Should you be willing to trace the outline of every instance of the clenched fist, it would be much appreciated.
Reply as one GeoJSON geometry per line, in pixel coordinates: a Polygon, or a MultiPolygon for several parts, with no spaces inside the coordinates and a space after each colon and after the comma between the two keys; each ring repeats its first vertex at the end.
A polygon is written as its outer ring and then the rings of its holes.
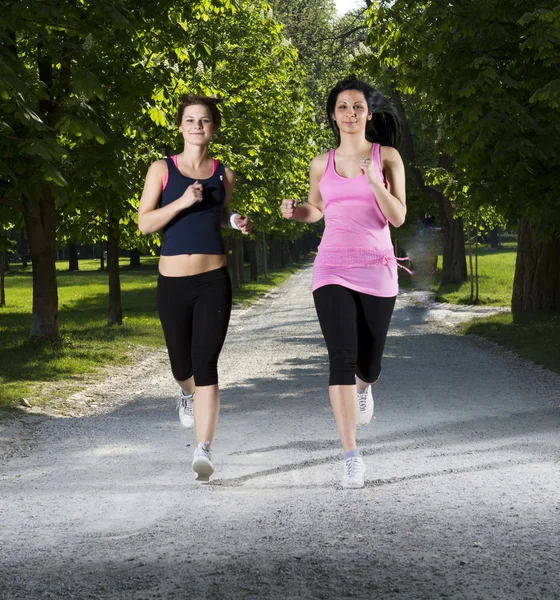
{"type": "Polygon", "coordinates": [[[235,225],[238,230],[244,235],[249,235],[252,229],[253,225],[249,217],[239,215],[235,215],[234,220],[235,225]]]}
{"type": "Polygon", "coordinates": [[[197,181],[187,188],[183,195],[179,199],[182,203],[184,209],[188,208],[192,206],[197,203],[201,202],[203,198],[203,187],[201,183],[197,181]]]}
{"type": "Polygon", "coordinates": [[[289,220],[294,219],[295,210],[297,207],[297,201],[289,199],[284,199],[281,204],[281,210],[283,217],[289,220]]]}

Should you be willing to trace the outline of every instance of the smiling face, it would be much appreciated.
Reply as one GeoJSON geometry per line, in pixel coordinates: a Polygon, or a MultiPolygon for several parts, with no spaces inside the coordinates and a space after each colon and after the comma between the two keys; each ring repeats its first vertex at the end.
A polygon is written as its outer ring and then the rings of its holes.
{"type": "Polygon", "coordinates": [[[213,122],[212,115],[209,108],[203,104],[195,104],[185,106],[179,128],[186,142],[197,145],[206,145],[211,140],[216,128],[213,122]]]}
{"type": "Polygon", "coordinates": [[[364,94],[358,90],[345,90],[338,94],[334,110],[333,119],[341,132],[354,133],[365,130],[366,124],[372,117],[368,110],[368,106],[364,94]]]}

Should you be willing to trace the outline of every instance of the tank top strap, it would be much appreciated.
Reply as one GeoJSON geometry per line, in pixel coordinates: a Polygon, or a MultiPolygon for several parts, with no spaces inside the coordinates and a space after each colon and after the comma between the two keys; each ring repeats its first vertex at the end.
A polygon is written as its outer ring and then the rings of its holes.
{"type": "Polygon", "coordinates": [[[380,151],[381,145],[378,143],[374,143],[372,146],[372,161],[376,164],[379,173],[383,182],[385,183],[385,178],[383,174],[383,168],[382,168],[380,151]]]}
{"type": "Polygon", "coordinates": [[[174,168],[175,163],[172,157],[167,156],[165,159],[167,165],[167,169],[162,186],[162,191],[165,190],[169,180],[170,170],[174,168]]]}
{"type": "Polygon", "coordinates": [[[334,154],[335,150],[331,149],[328,153],[327,163],[324,174],[330,173],[334,171],[334,154]]]}
{"type": "Polygon", "coordinates": [[[381,168],[380,151],[380,144],[376,143],[372,143],[372,160],[376,163],[379,168],[381,168]]]}

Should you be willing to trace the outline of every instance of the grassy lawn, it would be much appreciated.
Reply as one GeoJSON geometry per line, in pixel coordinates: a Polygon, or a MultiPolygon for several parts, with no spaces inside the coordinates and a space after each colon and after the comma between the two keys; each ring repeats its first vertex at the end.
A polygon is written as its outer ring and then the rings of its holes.
{"type": "MultiPolygon", "coordinates": [[[[479,248],[478,270],[479,274],[479,300],[478,304],[494,306],[510,306],[517,248],[515,243],[505,243],[502,248],[494,249],[487,247],[479,248]]],[[[470,304],[470,280],[462,284],[442,284],[436,285],[436,301],[447,302],[455,304],[470,304]]],[[[438,256],[438,271],[441,276],[442,257],[438,256]]],[[[474,267],[474,255],[473,257],[473,269],[474,267]]]]}
{"type": "Polygon", "coordinates": [[[560,314],[546,315],[521,314],[514,319],[511,313],[503,313],[471,321],[463,325],[463,333],[479,335],[515,352],[521,357],[543,366],[555,372],[560,373],[560,314]]]}
{"type": "MultiPolygon", "coordinates": [[[[560,315],[556,314],[522,314],[515,317],[509,312],[472,320],[462,326],[462,333],[479,335],[515,352],[522,357],[560,373],[560,315]]],[[[510,306],[513,284],[516,254],[516,244],[508,241],[501,249],[479,248],[479,304],[491,306],[510,306]]],[[[459,285],[435,285],[436,301],[456,304],[470,303],[470,282],[459,285]]],[[[437,264],[441,270],[441,255],[437,264]]]]}
{"type": "MultiPolygon", "coordinates": [[[[33,405],[43,405],[54,401],[58,402],[83,387],[110,365],[126,365],[146,351],[163,345],[163,337],[155,306],[155,298],[157,277],[156,259],[142,258],[142,268],[130,269],[127,258],[121,260],[121,279],[124,320],[122,327],[107,327],[108,292],[107,271],[99,271],[99,261],[80,260],[80,272],[67,272],[67,262],[58,263],[59,318],[61,335],[61,344],[31,342],[27,339],[31,321],[32,297],[32,281],[31,270],[22,271],[15,268],[6,277],[6,307],[0,308],[0,406],[14,406],[24,397],[33,405]]],[[[250,304],[289,277],[299,267],[293,266],[282,270],[270,271],[268,277],[260,277],[258,282],[247,283],[243,289],[234,292],[234,303],[250,304]]]]}

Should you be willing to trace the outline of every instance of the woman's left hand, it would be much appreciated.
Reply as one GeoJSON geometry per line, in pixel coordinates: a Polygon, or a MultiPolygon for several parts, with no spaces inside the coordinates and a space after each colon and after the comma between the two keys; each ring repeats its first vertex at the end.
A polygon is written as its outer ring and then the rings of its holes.
{"type": "Polygon", "coordinates": [[[234,220],[236,227],[240,230],[242,234],[247,235],[251,232],[253,225],[249,217],[238,215],[236,215],[234,220]]]}

